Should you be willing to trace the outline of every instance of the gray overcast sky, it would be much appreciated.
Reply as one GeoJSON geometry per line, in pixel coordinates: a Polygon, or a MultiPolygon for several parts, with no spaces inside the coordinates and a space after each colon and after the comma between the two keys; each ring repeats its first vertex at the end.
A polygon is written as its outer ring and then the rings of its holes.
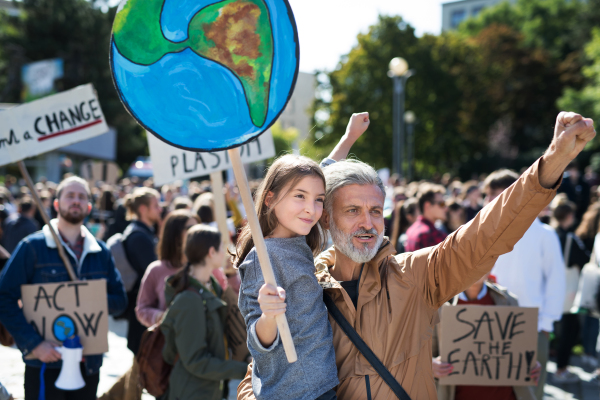
{"type": "MultiPolygon", "coordinates": [[[[304,72],[311,72],[317,69],[334,70],[341,55],[348,53],[356,41],[356,37],[359,32],[366,32],[369,26],[375,23],[379,14],[400,15],[410,24],[416,28],[417,35],[428,33],[438,34],[441,30],[441,4],[451,0],[296,0],[288,0],[295,14],[300,40],[300,70],[304,72]]],[[[113,5],[119,3],[119,0],[109,0],[113,5]]]]}

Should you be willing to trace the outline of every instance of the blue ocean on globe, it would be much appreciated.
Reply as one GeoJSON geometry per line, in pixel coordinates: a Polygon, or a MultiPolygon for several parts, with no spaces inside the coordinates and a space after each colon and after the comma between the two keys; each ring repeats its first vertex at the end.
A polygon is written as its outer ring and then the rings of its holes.
{"type": "MultiPolygon", "coordinates": [[[[299,63],[298,39],[293,15],[286,0],[263,0],[269,11],[273,41],[273,58],[268,107],[265,123],[261,127],[253,124],[242,84],[236,75],[226,67],[214,61],[200,56],[189,48],[177,53],[167,53],[158,61],[150,65],[135,64],[120,54],[113,37],[111,41],[111,64],[114,79],[120,95],[129,112],[149,131],[167,143],[189,150],[208,151],[224,149],[238,146],[258,136],[271,126],[285,108],[295,84],[299,63]]],[[[163,36],[171,42],[180,42],[187,39],[190,20],[201,8],[221,2],[214,0],[165,0],[160,22],[163,36]]]]}

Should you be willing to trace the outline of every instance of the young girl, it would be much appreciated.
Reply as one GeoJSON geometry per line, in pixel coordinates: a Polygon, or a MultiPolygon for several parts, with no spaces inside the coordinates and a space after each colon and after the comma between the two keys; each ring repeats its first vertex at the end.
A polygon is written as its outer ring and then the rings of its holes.
{"type": "Polygon", "coordinates": [[[222,381],[229,379],[241,379],[245,374],[247,363],[230,359],[224,335],[225,321],[228,312],[227,305],[221,298],[223,291],[212,274],[212,270],[221,266],[225,256],[220,234],[217,229],[201,225],[196,225],[188,230],[185,243],[185,253],[188,263],[182,270],[167,280],[165,295],[167,304],[172,301],[162,320],[160,328],[165,338],[163,356],[166,362],[174,365],[170,376],[169,387],[165,399],[172,400],[192,400],[196,399],[219,400],[223,398],[222,381]]]}
{"type": "MultiPolygon", "coordinates": [[[[281,286],[277,288],[265,284],[249,227],[245,227],[239,236],[235,264],[239,268],[242,281],[239,300],[239,307],[245,319],[248,335],[248,347],[254,360],[252,375],[252,386],[257,399],[278,399],[327,400],[336,399],[334,388],[339,384],[332,340],[332,333],[323,299],[323,292],[315,277],[314,256],[322,250],[325,244],[325,236],[318,223],[323,211],[325,196],[325,178],[318,164],[306,157],[287,155],[276,160],[271,166],[256,193],[256,209],[277,283],[281,286]],[[275,316],[285,312],[298,356],[296,363],[288,363],[278,334],[275,316]],[[277,295],[288,303],[272,300],[277,295]]],[[[354,115],[349,125],[347,133],[331,155],[335,159],[343,158],[349,149],[348,138],[352,138],[352,144],[368,127],[368,114],[354,115]]]]}

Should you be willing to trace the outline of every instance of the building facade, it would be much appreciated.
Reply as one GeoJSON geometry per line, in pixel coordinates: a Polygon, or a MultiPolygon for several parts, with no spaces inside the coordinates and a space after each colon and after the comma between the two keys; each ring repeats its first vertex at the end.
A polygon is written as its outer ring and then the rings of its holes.
{"type": "MultiPolygon", "coordinates": [[[[455,30],[461,22],[470,17],[475,17],[485,8],[507,0],[462,0],[442,4],[442,31],[455,30]]],[[[517,0],[509,0],[508,1],[514,2],[517,0]]]]}
{"type": "Polygon", "coordinates": [[[315,97],[316,81],[315,75],[310,73],[299,72],[297,82],[291,98],[285,110],[283,111],[278,120],[281,124],[282,128],[285,129],[292,127],[297,129],[299,133],[298,140],[301,141],[307,137],[310,130],[311,117],[310,110],[315,97]]]}
{"type": "Polygon", "coordinates": [[[11,16],[15,17],[20,15],[21,11],[14,2],[5,0],[0,0],[0,12],[4,11],[5,12],[10,16],[11,16]]]}

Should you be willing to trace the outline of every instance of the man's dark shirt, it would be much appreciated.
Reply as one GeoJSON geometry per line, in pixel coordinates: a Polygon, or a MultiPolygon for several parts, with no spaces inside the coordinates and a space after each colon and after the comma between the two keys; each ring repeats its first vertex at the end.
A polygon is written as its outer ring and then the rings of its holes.
{"type": "Polygon", "coordinates": [[[352,280],[350,281],[343,281],[339,282],[340,284],[345,290],[351,299],[355,307],[355,309],[357,308],[358,296],[358,280],[352,280]]]}
{"type": "Polygon", "coordinates": [[[8,252],[12,254],[21,240],[33,233],[39,230],[39,227],[35,221],[20,214],[18,216],[12,217],[6,220],[4,224],[1,244],[8,252]]]}
{"type": "Polygon", "coordinates": [[[424,248],[434,246],[442,242],[446,238],[447,234],[437,229],[434,224],[422,216],[419,216],[416,222],[410,226],[406,233],[407,237],[405,248],[406,252],[412,252],[424,248]]]}
{"type": "Polygon", "coordinates": [[[72,250],[78,261],[80,261],[82,256],[83,252],[85,238],[82,234],[77,238],[76,243],[72,245],[63,235],[59,230],[59,233],[64,243],[66,243],[68,247],[72,250]]]}

